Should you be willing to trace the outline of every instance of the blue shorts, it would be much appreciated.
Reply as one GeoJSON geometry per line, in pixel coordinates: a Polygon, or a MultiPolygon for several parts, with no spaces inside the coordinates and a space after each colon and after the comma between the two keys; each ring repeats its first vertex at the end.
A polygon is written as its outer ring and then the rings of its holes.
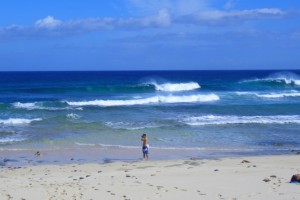
{"type": "Polygon", "coordinates": [[[142,148],[143,154],[144,154],[148,155],[149,153],[149,147],[147,146],[143,146],[142,148]]]}

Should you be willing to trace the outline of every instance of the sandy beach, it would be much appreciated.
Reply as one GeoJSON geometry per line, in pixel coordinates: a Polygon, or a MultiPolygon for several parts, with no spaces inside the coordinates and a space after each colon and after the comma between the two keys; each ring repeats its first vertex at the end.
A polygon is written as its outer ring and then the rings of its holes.
{"type": "Polygon", "coordinates": [[[13,166],[15,167],[4,166],[0,168],[0,176],[1,180],[0,193],[0,199],[38,199],[114,199],[173,199],[229,199],[233,200],[246,199],[285,199],[289,200],[296,199],[300,197],[299,185],[289,183],[291,176],[300,172],[299,159],[299,155],[287,155],[285,156],[266,156],[229,158],[209,160],[194,159],[178,160],[156,161],[117,162],[102,164],[67,164],[24,166],[13,166]]]}

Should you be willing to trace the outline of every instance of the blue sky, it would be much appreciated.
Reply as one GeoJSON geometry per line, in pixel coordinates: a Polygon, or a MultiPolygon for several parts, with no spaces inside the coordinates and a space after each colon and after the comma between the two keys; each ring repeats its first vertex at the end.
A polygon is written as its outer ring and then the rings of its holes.
{"type": "Polygon", "coordinates": [[[38,0],[5,0],[0,2],[0,71],[55,70],[191,70],[214,69],[300,69],[300,0],[294,0],[100,0],[38,0]]]}

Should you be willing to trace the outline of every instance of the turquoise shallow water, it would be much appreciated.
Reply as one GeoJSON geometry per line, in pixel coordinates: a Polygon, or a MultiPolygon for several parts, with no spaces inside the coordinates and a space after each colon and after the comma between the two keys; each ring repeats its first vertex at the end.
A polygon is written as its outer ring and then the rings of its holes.
{"type": "Polygon", "coordinates": [[[182,150],[195,151],[226,152],[256,154],[285,153],[299,148],[300,140],[300,71],[137,71],[115,72],[0,72],[0,149],[4,150],[57,149],[90,149],[94,148],[117,149],[134,149],[139,148],[141,144],[139,138],[142,133],[147,133],[149,137],[151,148],[158,150],[173,150],[177,152],[182,150]]]}

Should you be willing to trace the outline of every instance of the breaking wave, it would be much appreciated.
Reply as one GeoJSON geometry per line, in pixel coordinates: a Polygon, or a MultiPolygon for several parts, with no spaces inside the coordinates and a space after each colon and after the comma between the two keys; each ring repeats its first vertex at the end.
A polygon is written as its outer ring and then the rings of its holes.
{"type": "Polygon", "coordinates": [[[40,121],[43,119],[39,118],[31,119],[15,118],[8,118],[10,119],[0,120],[0,124],[9,125],[24,125],[29,124],[34,121],[40,121]]]}
{"type": "MultiPolygon", "coordinates": [[[[66,107],[66,105],[64,103],[60,102],[32,102],[26,103],[16,102],[11,105],[15,108],[19,109],[36,110],[48,110],[52,111],[61,110],[67,110],[71,109],[70,107],[66,107]]],[[[79,108],[78,108],[76,109],[81,109],[79,108]]]]}
{"type": "Polygon", "coordinates": [[[155,86],[155,88],[157,91],[172,92],[188,91],[195,90],[201,88],[201,87],[198,83],[194,82],[184,83],[169,83],[159,84],[155,82],[150,83],[150,84],[155,86]]]}
{"type": "Polygon", "coordinates": [[[262,79],[256,78],[258,79],[253,79],[241,81],[242,83],[253,82],[269,83],[273,83],[289,85],[293,85],[300,86],[300,76],[294,73],[290,72],[280,72],[272,74],[271,75],[265,78],[260,78],[262,79]]]}
{"type": "Polygon", "coordinates": [[[117,129],[134,130],[140,130],[150,128],[156,128],[160,127],[159,125],[151,122],[152,123],[142,122],[105,122],[105,125],[113,129],[117,129]]]}
{"type": "Polygon", "coordinates": [[[67,114],[66,117],[70,119],[76,120],[81,118],[81,116],[73,113],[69,113],[71,114],[67,114]]]}
{"type": "Polygon", "coordinates": [[[279,98],[296,97],[300,97],[300,92],[296,91],[293,91],[289,92],[282,92],[274,93],[276,92],[270,93],[266,93],[250,92],[236,92],[237,95],[243,95],[254,96],[262,98],[271,98],[269,99],[273,98],[276,99],[274,98],[279,98]]]}
{"type": "Polygon", "coordinates": [[[26,109],[30,110],[37,109],[41,109],[41,106],[38,106],[36,102],[32,103],[25,103],[18,102],[11,104],[16,108],[26,109]]]}
{"type": "Polygon", "coordinates": [[[190,117],[184,118],[181,122],[188,125],[194,126],[215,125],[237,124],[293,124],[300,124],[300,115],[287,115],[265,116],[228,116],[208,115],[204,115],[206,116],[190,117]]]}
{"type": "Polygon", "coordinates": [[[278,98],[293,97],[300,97],[300,93],[298,92],[296,93],[279,93],[263,94],[256,94],[256,96],[264,98],[278,98]]]}
{"type": "Polygon", "coordinates": [[[25,141],[26,139],[27,138],[17,135],[15,136],[9,136],[1,138],[0,139],[0,144],[11,144],[17,142],[25,141]]]}
{"type": "Polygon", "coordinates": [[[220,99],[218,95],[212,94],[209,94],[205,95],[197,95],[177,96],[170,95],[168,96],[156,96],[147,98],[130,100],[99,100],[87,101],[71,102],[67,101],[66,103],[69,105],[74,106],[99,106],[103,107],[116,106],[123,106],[144,105],[152,104],[167,103],[186,103],[205,102],[216,101],[220,99]]]}

